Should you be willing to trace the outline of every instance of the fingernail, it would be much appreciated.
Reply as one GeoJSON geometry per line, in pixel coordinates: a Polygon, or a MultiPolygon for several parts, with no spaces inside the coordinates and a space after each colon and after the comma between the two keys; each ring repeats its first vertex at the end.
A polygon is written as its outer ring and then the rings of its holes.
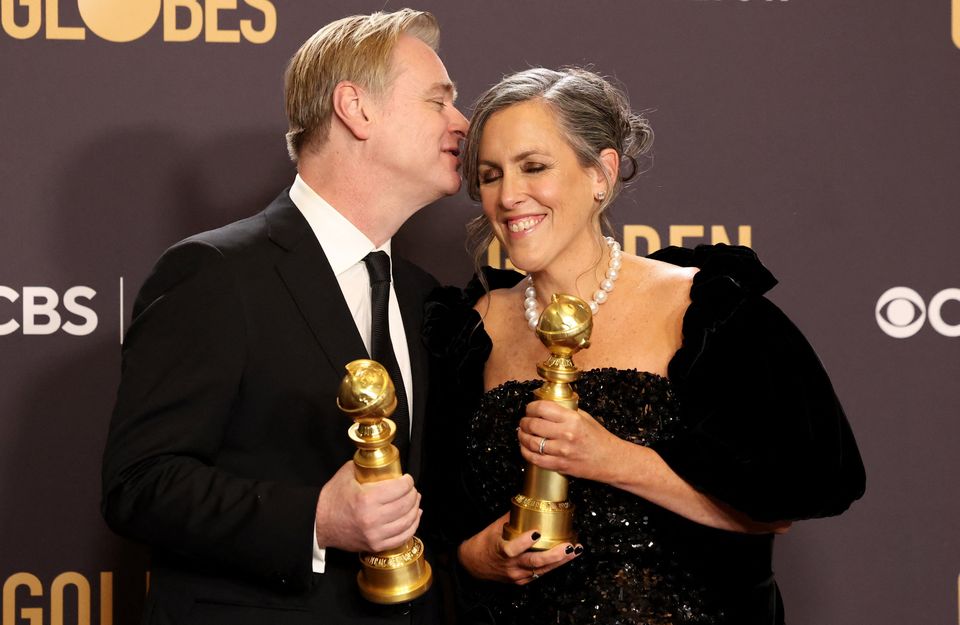
{"type": "Polygon", "coordinates": [[[579,545],[574,549],[574,553],[578,555],[582,553],[584,549],[583,548],[583,547],[579,545]]]}
{"type": "Polygon", "coordinates": [[[575,551],[574,547],[572,545],[568,545],[565,550],[565,552],[568,556],[569,555],[575,551]]]}
{"type": "Polygon", "coordinates": [[[533,532],[532,537],[533,541],[537,541],[541,538],[541,534],[538,532],[533,532]]]}

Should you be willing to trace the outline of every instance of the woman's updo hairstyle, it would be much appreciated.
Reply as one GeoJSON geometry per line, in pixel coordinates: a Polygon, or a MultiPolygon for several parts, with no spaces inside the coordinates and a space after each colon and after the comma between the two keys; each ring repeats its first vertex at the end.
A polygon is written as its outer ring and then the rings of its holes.
{"type": "MultiPolygon", "coordinates": [[[[638,172],[638,158],[648,153],[655,135],[648,122],[641,114],[633,113],[624,93],[596,73],[580,68],[572,67],[559,70],[533,68],[508,75],[481,95],[475,106],[467,137],[463,165],[468,194],[473,200],[480,201],[478,166],[479,143],[486,123],[492,115],[513,105],[539,98],[552,111],[561,130],[583,167],[595,167],[606,173],[599,155],[604,149],[614,148],[620,156],[620,170],[614,179],[608,179],[608,190],[598,209],[601,214],[619,193],[624,182],[631,180],[638,172]]],[[[478,262],[493,238],[492,230],[484,216],[479,216],[468,225],[468,244],[478,262]]]]}

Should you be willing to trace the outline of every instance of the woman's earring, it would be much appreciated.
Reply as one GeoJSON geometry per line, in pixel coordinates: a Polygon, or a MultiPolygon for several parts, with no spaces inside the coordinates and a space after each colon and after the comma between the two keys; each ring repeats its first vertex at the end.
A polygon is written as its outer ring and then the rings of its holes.
{"type": "Polygon", "coordinates": [[[596,201],[601,202],[605,199],[606,195],[606,192],[601,190],[601,191],[596,192],[594,195],[596,201]]]}

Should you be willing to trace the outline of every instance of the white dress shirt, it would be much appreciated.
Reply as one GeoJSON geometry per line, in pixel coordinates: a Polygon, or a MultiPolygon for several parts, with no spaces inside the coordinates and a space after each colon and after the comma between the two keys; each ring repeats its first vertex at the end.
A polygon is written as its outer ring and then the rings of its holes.
{"type": "MultiPolygon", "coordinates": [[[[322,248],[330,264],[368,354],[371,348],[371,328],[372,312],[370,279],[363,259],[373,250],[381,250],[391,256],[391,244],[389,240],[378,248],[357,228],[312,189],[297,175],[289,193],[291,199],[306,219],[322,248]]],[[[408,411],[412,428],[413,385],[409,351],[393,280],[391,277],[389,308],[389,328],[392,343],[405,388],[408,402],[408,411]]],[[[314,531],[313,542],[314,546],[313,571],[322,574],[325,569],[325,549],[319,545],[314,531]]]]}

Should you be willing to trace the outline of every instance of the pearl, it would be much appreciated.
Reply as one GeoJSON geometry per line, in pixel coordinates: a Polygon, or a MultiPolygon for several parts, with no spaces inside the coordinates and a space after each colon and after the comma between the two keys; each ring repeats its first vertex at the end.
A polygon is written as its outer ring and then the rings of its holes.
{"type": "MultiPolygon", "coordinates": [[[[610,248],[610,257],[604,280],[600,282],[599,287],[588,304],[593,315],[598,313],[600,305],[607,301],[608,295],[614,288],[614,283],[619,276],[619,271],[622,265],[622,252],[619,244],[611,237],[604,237],[603,242],[610,248]]],[[[524,291],[524,314],[529,327],[534,331],[537,327],[541,313],[532,273],[526,279],[528,285],[524,291]]]]}

